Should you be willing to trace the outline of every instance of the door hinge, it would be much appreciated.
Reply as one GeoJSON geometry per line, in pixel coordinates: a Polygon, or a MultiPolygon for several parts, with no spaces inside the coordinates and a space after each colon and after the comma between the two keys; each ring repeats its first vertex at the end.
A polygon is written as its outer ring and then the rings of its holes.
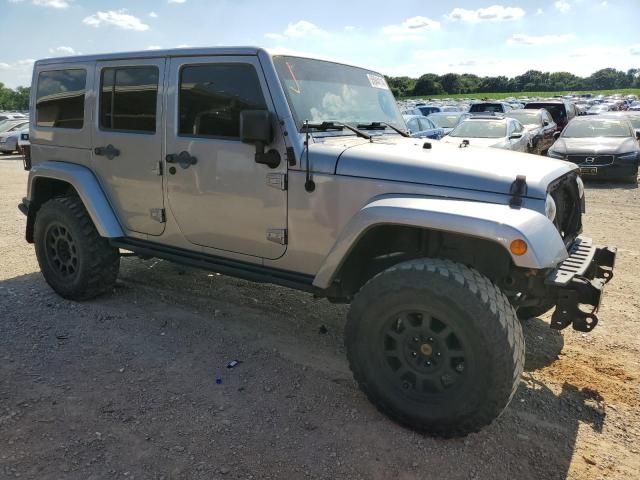
{"type": "Polygon", "coordinates": [[[267,181],[267,185],[274,188],[281,190],[287,190],[288,185],[287,184],[287,175],[283,173],[272,173],[266,175],[267,181]]]}
{"type": "Polygon", "coordinates": [[[150,210],[150,214],[151,218],[160,223],[166,223],[166,213],[164,208],[159,208],[157,209],[152,209],[150,210]]]}
{"type": "Polygon", "coordinates": [[[269,229],[267,232],[267,240],[281,245],[287,245],[288,241],[287,229],[269,229]]]}
{"type": "Polygon", "coordinates": [[[152,172],[157,175],[160,176],[164,175],[163,174],[163,165],[162,161],[158,161],[158,162],[155,168],[152,169],[152,172]]]}

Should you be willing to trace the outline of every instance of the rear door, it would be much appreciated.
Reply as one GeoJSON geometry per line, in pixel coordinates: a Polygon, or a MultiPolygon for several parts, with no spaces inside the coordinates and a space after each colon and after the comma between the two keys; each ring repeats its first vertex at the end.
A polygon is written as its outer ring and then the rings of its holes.
{"type": "Polygon", "coordinates": [[[97,107],[94,120],[93,157],[93,167],[120,221],[126,229],[145,234],[160,235],[164,230],[163,198],[161,168],[163,149],[162,111],[163,107],[163,82],[165,67],[165,59],[145,59],[117,61],[98,62],[96,67],[95,86],[97,107]]]}

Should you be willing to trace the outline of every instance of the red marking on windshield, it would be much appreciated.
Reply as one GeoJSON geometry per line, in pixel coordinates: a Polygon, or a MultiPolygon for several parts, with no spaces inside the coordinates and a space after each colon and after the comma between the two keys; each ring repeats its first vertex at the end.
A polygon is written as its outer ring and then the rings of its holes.
{"type": "Polygon", "coordinates": [[[288,88],[298,94],[302,93],[301,92],[301,89],[298,81],[293,71],[292,67],[290,63],[286,62],[286,64],[292,78],[295,83],[295,88],[291,86],[288,88]]]}

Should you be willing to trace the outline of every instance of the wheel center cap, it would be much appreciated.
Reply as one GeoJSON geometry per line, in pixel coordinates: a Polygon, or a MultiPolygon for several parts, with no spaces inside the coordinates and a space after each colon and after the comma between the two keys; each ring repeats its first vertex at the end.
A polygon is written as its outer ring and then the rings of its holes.
{"type": "Polygon", "coordinates": [[[423,355],[428,356],[430,356],[433,352],[433,348],[430,344],[426,343],[425,343],[420,346],[420,351],[423,355]]]}

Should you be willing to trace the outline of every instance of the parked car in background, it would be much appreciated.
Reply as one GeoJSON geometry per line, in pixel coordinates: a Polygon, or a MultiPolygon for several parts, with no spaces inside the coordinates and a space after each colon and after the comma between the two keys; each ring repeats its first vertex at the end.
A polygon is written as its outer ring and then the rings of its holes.
{"type": "Polygon", "coordinates": [[[522,124],[530,135],[530,153],[540,154],[544,155],[555,140],[554,135],[557,129],[557,126],[550,114],[546,109],[540,109],[536,110],[530,109],[521,109],[508,112],[505,116],[509,118],[514,118],[522,124]]]}
{"type": "Polygon", "coordinates": [[[640,101],[633,101],[630,106],[629,109],[629,110],[634,111],[640,111],[640,101]]]}
{"type": "Polygon", "coordinates": [[[578,165],[582,176],[589,178],[625,180],[637,184],[638,166],[640,159],[640,134],[635,131],[629,121],[625,118],[614,118],[607,116],[587,116],[573,119],[549,150],[548,156],[569,161],[578,165]]]}
{"type": "Polygon", "coordinates": [[[6,112],[2,112],[1,114],[0,112],[0,121],[6,120],[23,119],[27,118],[27,116],[21,113],[6,112]]]}
{"type": "Polygon", "coordinates": [[[439,112],[435,113],[431,113],[428,117],[436,126],[443,129],[445,135],[449,134],[457,125],[463,121],[471,116],[469,113],[461,112],[439,112]]]}
{"type": "Polygon", "coordinates": [[[25,170],[30,170],[31,166],[31,149],[29,133],[29,128],[26,128],[20,131],[20,137],[18,143],[18,150],[21,155],[23,155],[23,162],[25,170]]]}
{"type": "Polygon", "coordinates": [[[7,119],[0,121],[0,133],[7,132],[11,130],[23,128],[28,125],[29,121],[23,118],[24,119],[7,119]]]}
{"type": "Polygon", "coordinates": [[[403,116],[412,137],[421,138],[428,138],[438,140],[442,138],[445,134],[444,130],[436,125],[426,116],[412,115],[403,116]]]}
{"type": "Polygon", "coordinates": [[[522,152],[529,152],[530,136],[522,124],[518,121],[512,118],[493,116],[483,116],[477,115],[469,118],[463,121],[446,136],[442,140],[442,142],[457,144],[461,146],[480,146],[497,148],[522,152]]]}
{"type": "Polygon", "coordinates": [[[14,124],[12,127],[11,125],[6,131],[0,133],[0,153],[5,154],[10,154],[18,150],[18,141],[20,136],[20,132],[26,127],[28,130],[28,122],[22,122],[14,124]]]}
{"type": "Polygon", "coordinates": [[[597,115],[611,111],[611,109],[609,105],[605,104],[596,104],[589,108],[589,110],[585,113],[588,115],[597,115]]]}
{"type": "Polygon", "coordinates": [[[469,111],[469,112],[473,114],[482,113],[505,113],[513,109],[508,103],[502,102],[480,102],[471,105],[469,111]]]}
{"type": "Polygon", "coordinates": [[[529,102],[525,105],[524,109],[529,109],[538,110],[542,108],[546,109],[551,115],[557,126],[557,131],[562,131],[568,123],[570,121],[575,118],[577,112],[575,107],[572,103],[562,100],[546,100],[544,101],[529,102]]]}

